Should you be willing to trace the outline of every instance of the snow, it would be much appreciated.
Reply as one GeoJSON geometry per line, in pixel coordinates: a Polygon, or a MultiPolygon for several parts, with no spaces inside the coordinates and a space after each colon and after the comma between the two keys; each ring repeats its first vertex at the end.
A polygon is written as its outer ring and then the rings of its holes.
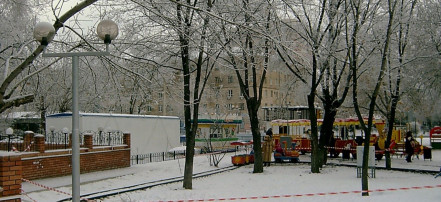
{"type": "MultiPolygon", "coordinates": [[[[333,201],[398,201],[402,202],[413,201],[439,201],[441,197],[441,177],[435,179],[433,174],[385,170],[380,168],[386,164],[384,160],[376,161],[376,178],[369,178],[369,190],[373,190],[368,197],[361,196],[361,178],[356,178],[356,167],[340,166],[336,164],[356,165],[356,160],[344,160],[340,157],[329,159],[329,164],[323,167],[320,173],[316,174],[310,173],[310,163],[286,164],[273,164],[268,167],[264,167],[264,172],[258,174],[252,173],[254,165],[246,165],[234,170],[206,177],[193,179],[193,190],[186,190],[182,188],[182,182],[158,186],[149,189],[121,194],[103,199],[102,201],[166,201],[199,200],[230,201],[244,196],[248,201],[316,201],[320,200],[333,201]],[[394,191],[380,191],[383,189],[399,189],[394,191]],[[431,186],[435,188],[427,188],[423,186],[431,186]],[[351,192],[346,194],[340,192],[351,192]]],[[[137,165],[127,168],[83,174],[81,176],[81,194],[84,194],[179,176],[183,176],[185,159],[137,165]]],[[[439,171],[441,164],[441,150],[432,150],[432,160],[425,160],[422,155],[414,158],[412,163],[407,163],[403,157],[393,155],[392,162],[392,168],[411,169],[417,169],[431,171],[439,171]]],[[[57,201],[70,197],[64,194],[46,190],[40,187],[24,182],[22,187],[27,196],[23,196],[23,201],[57,201]]],[[[42,184],[64,192],[71,193],[71,176],[36,180],[36,183],[42,184]]],[[[208,156],[198,154],[194,161],[194,174],[217,168],[210,165],[208,156]]],[[[226,167],[231,166],[231,157],[232,153],[225,156],[218,167],[226,167]]],[[[310,154],[300,155],[300,160],[304,162],[310,162],[310,154]]],[[[427,145],[427,141],[423,141],[423,145],[427,145]]]]}

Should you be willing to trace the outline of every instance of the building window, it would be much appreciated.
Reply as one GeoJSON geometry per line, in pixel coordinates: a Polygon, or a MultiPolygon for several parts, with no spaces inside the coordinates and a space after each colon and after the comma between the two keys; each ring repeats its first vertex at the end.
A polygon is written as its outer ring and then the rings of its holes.
{"type": "Polygon", "coordinates": [[[216,109],[219,109],[220,107],[219,103],[218,105],[217,103],[215,106],[216,109]]]}
{"type": "Polygon", "coordinates": [[[158,111],[161,112],[163,111],[163,109],[162,105],[159,105],[158,107],[158,111]]]}
{"type": "Polygon", "coordinates": [[[219,77],[215,77],[215,81],[217,85],[218,84],[222,82],[222,79],[219,77]]]}
{"type": "Polygon", "coordinates": [[[147,107],[147,111],[150,112],[152,111],[152,108],[149,104],[147,107]]]}
{"type": "Polygon", "coordinates": [[[239,110],[244,110],[245,108],[245,104],[243,103],[239,103],[239,110]]]}
{"type": "Polygon", "coordinates": [[[228,76],[228,83],[233,83],[233,76],[228,76]]]}
{"type": "Polygon", "coordinates": [[[159,92],[158,94],[158,98],[161,99],[163,98],[163,92],[159,92]]]}
{"type": "Polygon", "coordinates": [[[232,98],[233,94],[233,90],[229,89],[231,90],[228,90],[228,93],[227,98],[230,99],[232,98]]]}
{"type": "Polygon", "coordinates": [[[173,108],[169,105],[166,106],[167,112],[173,112],[173,108]]]}
{"type": "Polygon", "coordinates": [[[229,110],[233,110],[233,104],[227,104],[228,111],[229,110]]]}

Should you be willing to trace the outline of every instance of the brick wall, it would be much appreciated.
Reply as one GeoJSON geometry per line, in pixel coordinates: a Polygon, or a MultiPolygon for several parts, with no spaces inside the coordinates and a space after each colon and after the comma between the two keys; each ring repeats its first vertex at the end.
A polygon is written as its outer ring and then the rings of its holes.
{"type": "MultiPolygon", "coordinates": [[[[28,180],[51,177],[62,176],[71,174],[72,169],[71,164],[71,159],[72,155],[66,152],[56,152],[51,155],[42,155],[40,154],[33,156],[29,154],[22,156],[23,173],[23,178],[28,180]]],[[[84,173],[119,168],[130,167],[130,149],[122,146],[120,147],[106,147],[98,149],[82,149],[80,157],[80,172],[84,173]]]]}
{"type": "MultiPolygon", "coordinates": [[[[71,160],[73,152],[69,149],[45,151],[44,136],[35,134],[34,139],[37,152],[28,152],[22,153],[4,152],[0,151],[0,201],[17,202],[21,202],[21,196],[20,198],[22,178],[28,180],[68,175],[72,172],[71,160]]],[[[89,142],[88,148],[80,148],[80,172],[83,173],[121,168],[130,167],[130,133],[124,133],[124,145],[112,146],[102,146],[94,148],[89,142]]]]}
{"type": "Polygon", "coordinates": [[[10,152],[0,152],[0,185],[1,189],[0,194],[0,201],[21,201],[21,198],[18,196],[21,192],[22,167],[21,156],[10,152]]]}

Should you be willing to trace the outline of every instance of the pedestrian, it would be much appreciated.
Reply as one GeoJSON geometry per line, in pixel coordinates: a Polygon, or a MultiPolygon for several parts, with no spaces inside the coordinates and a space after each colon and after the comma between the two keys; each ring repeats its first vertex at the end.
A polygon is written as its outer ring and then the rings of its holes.
{"type": "Polygon", "coordinates": [[[405,151],[407,156],[406,157],[406,161],[408,162],[412,162],[412,160],[411,158],[414,153],[415,141],[415,140],[412,135],[412,132],[410,131],[409,130],[406,134],[405,147],[405,151]]]}
{"type": "Polygon", "coordinates": [[[272,128],[270,128],[266,131],[266,135],[267,135],[272,138],[273,132],[272,133],[272,128]]]}

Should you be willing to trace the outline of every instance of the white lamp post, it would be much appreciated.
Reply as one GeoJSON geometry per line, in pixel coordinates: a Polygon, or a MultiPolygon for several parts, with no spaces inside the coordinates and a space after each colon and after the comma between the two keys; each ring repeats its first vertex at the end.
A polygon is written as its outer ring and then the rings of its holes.
{"type": "Polygon", "coordinates": [[[62,129],[62,131],[64,135],[64,148],[67,149],[67,134],[69,133],[69,129],[65,127],[62,129]]]}
{"type": "MultiPolygon", "coordinates": [[[[72,200],[75,202],[80,202],[80,160],[79,137],[79,108],[78,81],[79,75],[78,71],[79,61],[79,56],[102,56],[111,55],[108,51],[108,46],[111,42],[111,40],[115,39],[118,34],[118,28],[117,24],[110,20],[104,20],[98,24],[97,31],[98,36],[103,39],[106,45],[106,52],[76,52],[54,53],[43,53],[43,57],[72,57],[72,200]]],[[[37,23],[34,29],[34,36],[37,41],[41,42],[41,45],[47,45],[53,39],[55,32],[54,27],[48,23],[43,22],[41,23],[37,23]]]]}
{"type": "Polygon", "coordinates": [[[8,153],[10,150],[10,145],[11,137],[13,133],[13,129],[11,128],[7,128],[5,132],[8,137],[8,153]]]}

